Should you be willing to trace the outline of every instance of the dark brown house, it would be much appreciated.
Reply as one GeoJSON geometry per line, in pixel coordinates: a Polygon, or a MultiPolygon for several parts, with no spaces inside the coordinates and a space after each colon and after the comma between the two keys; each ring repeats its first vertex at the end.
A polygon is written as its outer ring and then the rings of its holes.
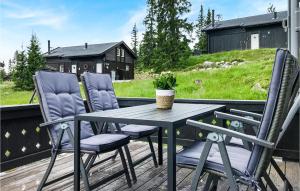
{"type": "Polygon", "coordinates": [[[50,50],[50,41],[48,41],[48,52],[44,54],[48,68],[64,72],[76,73],[78,77],[85,71],[97,73],[105,73],[110,74],[113,80],[125,80],[134,79],[134,66],[136,58],[135,54],[123,41],[119,42],[106,43],[98,44],[87,44],[80,46],[60,47],[50,50]]]}
{"type": "Polygon", "coordinates": [[[262,48],[287,48],[287,32],[283,27],[283,23],[287,18],[287,11],[280,11],[282,12],[277,12],[234,19],[214,22],[203,30],[207,34],[208,38],[208,52],[210,53],[233,50],[257,49],[262,48]]]}

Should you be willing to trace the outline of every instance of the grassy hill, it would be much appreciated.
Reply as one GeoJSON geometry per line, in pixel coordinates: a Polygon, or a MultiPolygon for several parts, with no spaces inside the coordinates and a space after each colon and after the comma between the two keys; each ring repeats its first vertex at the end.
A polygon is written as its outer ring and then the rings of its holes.
{"type": "MultiPolygon", "coordinates": [[[[212,54],[197,56],[191,56],[180,70],[176,69],[175,73],[177,77],[178,85],[176,89],[176,98],[182,98],[216,99],[235,99],[258,100],[266,99],[267,90],[271,75],[273,60],[274,62],[275,49],[260,49],[258,50],[230,51],[212,54]],[[240,63],[240,64],[227,68],[216,68],[202,69],[203,63],[206,61],[218,62],[222,61],[229,62],[236,61],[240,63]],[[202,81],[199,83],[195,83],[195,81],[202,81]]],[[[129,82],[115,83],[114,85],[117,96],[122,97],[155,97],[155,91],[152,84],[152,76],[145,73],[136,75],[143,79],[137,79],[129,82]]],[[[26,104],[29,100],[32,92],[28,91],[14,91],[12,82],[5,82],[0,85],[0,95],[1,105],[26,104]]]]}
{"type": "MultiPolygon", "coordinates": [[[[176,98],[189,98],[212,99],[237,99],[258,100],[262,100],[266,98],[268,85],[270,80],[273,62],[274,61],[275,49],[260,49],[258,50],[250,50],[238,51],[238,50],[198,56],[192,56],[187,60],[186,65],[182,67],[181,71],[177,70],[176,73],[178,84],[179,84],[176,89],[176,98]],[[229,67],[231,68],[216,68],[208,70],[203,69],[197,70],[196,69],[201,67],[205,61],[219,62],[222,61],[229,62],[236,61],[240,62],[240,65],[229,67]],[[201,84],[194,83],[197,80],[201,80],[201,84]]],[[[155,91],[152,84],[152,79],[148,77],[148,79],[140,80],[136,80],[126,83],[118,83],[114,84],[117,96],[130,97],[155,97],[155,91]]]]}

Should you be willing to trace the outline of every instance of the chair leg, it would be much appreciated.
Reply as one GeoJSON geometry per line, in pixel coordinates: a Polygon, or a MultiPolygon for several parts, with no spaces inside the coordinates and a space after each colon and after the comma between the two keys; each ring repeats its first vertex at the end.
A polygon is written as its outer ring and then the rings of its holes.
{"type": "Polygon", "coordinates": [[[267,190],[261,178],[258,180],[258,183],[261,191],[267,191],[267,190]]]}
{"type": "Polygon", "coordinates": [[[205,184],[202,190],[203,191],[208,191],[212,183],[213,179],[213,175],[212,174],[208,174],[208,176],[206,180],[205,184]]]}
{"type": "Polygon", "coordinates": [[[81,157],[80,158],[80,169],[84,184],[85,188],[86,191],[89,191],[90,189],[88,178],[87,173],[85,169],[83,161],[81,157]]]}
{"type": "Polygon", "coordinates": [[[291,191],[293,191],[293,188],[291,184],[287,178],[278,165],[274,159],[272,157],[271,162],[271,164],[274,168],[280,177],[284,182],[286,189],[286,190],[291,191]]]}
{"type": "Polygon", "coordinates": [[[220,152],[224,167],[225,167],[225,172],[227,177],[229,181],[230,189],[232,191],[238,191],[239,189],[238,187],[232,171],[231,164],[228,155],[225,145],[223,141],[219,142],[218,143],[217,141],[220,152]]]}
{"type": "Polygon", "coordinates": [[[137,180],[135,172],[134,167],[131,156],[129,150],[128,146],[126,144],[124,147],[125,151],[129,166],[133,181],[133,183],[136,183],[137,180]]]}
{"type": "Polygon", "coordinates": [[[112,159],[114,162],[119,152],[117,151],[119,150],[115,151],[115,152],[114,154],[112,159]]]}
{"type": "Polygon", "coordinates": [[[96,159],[97,155],[92,155],[92,156],[88,164],[87,163],[87,167],[86,165],[85,167],[87,174],[89,173],[90,169],[93,165],[96,159]]]}
{"type": "Polygon", "coordinates": [[[219,176],[218,178],[215,174],[213,177],[213,179],[212,186],[210,190],[212,191],[216,191],[218,186],[219,178],[219,176]]]}
{"type": "Polygon", "coordinates": [[[152,155],[153,161],[156,168],[158,167],[158,165],[156,157],[155,152],[152,141],[150,136],[147,137],[147,138],[150,148],[152,155]]]}
{"type": "Polygon", "coordinates": [[[270,178],[268,174],[266,173],[268,172],[264,172],[263,176],[267,184],[268,185],[269,185],[272,191],[278,191],[278,190],[273,182],[270,178]]]}
{"type": "Polygon", "coordinates": [[[87,167],[90,162],[90,160],[91,160],[93,155],[89,154],[87,158],[84,163],[85,168],[87,168],[87,167]]]}
{"type": "Polygon", "coordinates": [[[42,181],[41,181],[37,190],[37,191],[41,191],[48,178],[53,167],[57,156],[58,155],[58,151],[54,151],[53,156],[52,154],[51,159],[46,171],[46,172],[43,177],[42,181]]]}
{"type": "Polygon", "coordinates": [[[129,188],[132,186],[130,176],[129,177],[129,172],[127,166],[124,154],[122,150],[122,148],[121,148],[119,149],[118,150],[119,155],[120,153],[120,157],[122,162],[123,168],[125,172],[125,175],[127,182],[129,188]]]}
{"type": "Polygon", "coordinates": [[[199,162],[197,166],[196,171],[194,177],[192,181],[192,185],[191,189],[192,191],[196,191],[197,189],[198,183],[200,178],[203,171],[203,169],[205,162],[207,158],[212,145],[212,141],[208,140],[205,143],[205,145],[201,154],[199,162]]]}

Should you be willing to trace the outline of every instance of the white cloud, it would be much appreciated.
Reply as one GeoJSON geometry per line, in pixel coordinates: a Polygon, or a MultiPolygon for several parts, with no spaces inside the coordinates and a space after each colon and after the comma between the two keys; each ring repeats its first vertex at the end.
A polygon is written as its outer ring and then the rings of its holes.
{"type": "Polygon", "coordinates": [[[26,6],[13,3],[7,1],[3,1],[2,4],[3,16],[6,18],[11,19],[20,20],[24,21],[25,25],[34,26],[44,26],[49,27],[53,29],[62,29],[65,25],[67,22],[69,17],[67,13],[64,9],[60,8],[53,8],[31,7],[26,7],[26,6]]]}

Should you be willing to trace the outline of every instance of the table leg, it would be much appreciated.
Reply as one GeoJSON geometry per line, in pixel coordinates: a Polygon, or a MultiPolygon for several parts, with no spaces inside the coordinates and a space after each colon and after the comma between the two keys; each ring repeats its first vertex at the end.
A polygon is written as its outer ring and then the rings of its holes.
{"type": "Polygon", "coordinates": [[[158,163],[159,165],[163,165],[163,154],[162,143],[163,145],[162,140],[162,127],[159,127],[158,136],[158,163]]]}
{"type": "Polygon", "coordinates": [[[75,191],[79,191],[80,189],[80,146],[79,142],[80,138],[80,120],[75,119],[74,130],[74,164],[74,189],[75,191]]]}
{"type": "Polygon", "coordinates": [[[168,170],[168,191],[175,191],[176,189],[176,129],[172,127],[168,128],[168,168],[167,166],[168,170]]]}

